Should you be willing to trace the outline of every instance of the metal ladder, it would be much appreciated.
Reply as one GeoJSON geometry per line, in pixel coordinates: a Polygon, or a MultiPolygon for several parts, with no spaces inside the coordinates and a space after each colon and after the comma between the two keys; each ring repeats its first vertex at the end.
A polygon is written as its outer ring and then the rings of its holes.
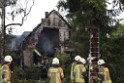
{"type": "Polygon", "coordinates": [[[94,28],[93,26],[90,30],[90,43],[89,56],[88,55],[89,59],[89,73],[88,71],[89,75],[89,83],[100,83],[98,80],[98,75],[99,67],[97,66],[97,62],[100,57],[100,45],[99,40],[100,42],[99,33],[99,28],[98,28],[94,26],[94,28]]]}

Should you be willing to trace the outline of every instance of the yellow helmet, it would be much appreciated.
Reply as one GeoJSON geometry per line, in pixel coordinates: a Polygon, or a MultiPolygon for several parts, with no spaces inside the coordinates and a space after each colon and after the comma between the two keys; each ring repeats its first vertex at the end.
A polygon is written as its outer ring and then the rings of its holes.
{"type": "Polygon", "coordinates": [[[106,63],[105,62],[103,59],[99,59],[97,63],[98,65],[102,65],[106,63]]]}
{"type": "Polygon", "coordinates": [[[58,66],[59,62],[59,59],[55,57],[54,59],[53,57],[52,64],[57,64],[58,66]]]}
{"type": "Polygon", "coordinates": [[[13,59],[12,58],[10,55],[6,55],[4,59],[5,62],[12,62],[13,59]]]}

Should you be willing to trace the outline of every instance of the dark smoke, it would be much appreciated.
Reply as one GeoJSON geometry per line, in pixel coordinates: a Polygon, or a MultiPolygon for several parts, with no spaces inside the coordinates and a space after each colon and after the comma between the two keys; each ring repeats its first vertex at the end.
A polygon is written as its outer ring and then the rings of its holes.
{"type": "Polygon", "coordinates": [[[44,27],[44,28],[40,35],[38,43],[36,46],[43,55],[46,56],[47,55],[49,57],[53,57],[55,53],[56,50],[54,49],[59,46],[59,30],[54,28],[50,28],[44,27]]]}

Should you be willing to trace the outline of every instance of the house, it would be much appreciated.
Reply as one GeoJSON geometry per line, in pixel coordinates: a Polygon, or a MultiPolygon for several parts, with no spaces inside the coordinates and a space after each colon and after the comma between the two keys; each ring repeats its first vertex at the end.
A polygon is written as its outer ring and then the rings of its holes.
{"type": "Polygon", "coordinates": [[[64,43],[68,41],[70,37],[70,32],[71,28],[70,26],[59,13],[60,12],[58,12],[54,10],[53,9],[50,13],[46,12],[45,13],[45,17],[46,18],[42,19],[41,23],[39,23],[37,27],[35,27],[31,33],[25,38],[21,44],[21,55],[23,58],[23,62],[24,66],[30,67],[34,65],[34,64],[37,65],[41,66],[42,62],[43,59],[44,61],[43,57],[54,57],[57,50],[60,54],[61,53],[67,52],[66,51],[68,47],[66,47],[64,43]]]}

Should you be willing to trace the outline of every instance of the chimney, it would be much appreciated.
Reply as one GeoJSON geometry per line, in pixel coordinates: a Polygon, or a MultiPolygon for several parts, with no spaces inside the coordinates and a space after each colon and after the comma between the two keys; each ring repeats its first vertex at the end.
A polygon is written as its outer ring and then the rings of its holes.
{"type": "Polygon", "coordinates": [[[48,12],[45,12],[45,18],[49,17],[48,16],[48,12]]]}

